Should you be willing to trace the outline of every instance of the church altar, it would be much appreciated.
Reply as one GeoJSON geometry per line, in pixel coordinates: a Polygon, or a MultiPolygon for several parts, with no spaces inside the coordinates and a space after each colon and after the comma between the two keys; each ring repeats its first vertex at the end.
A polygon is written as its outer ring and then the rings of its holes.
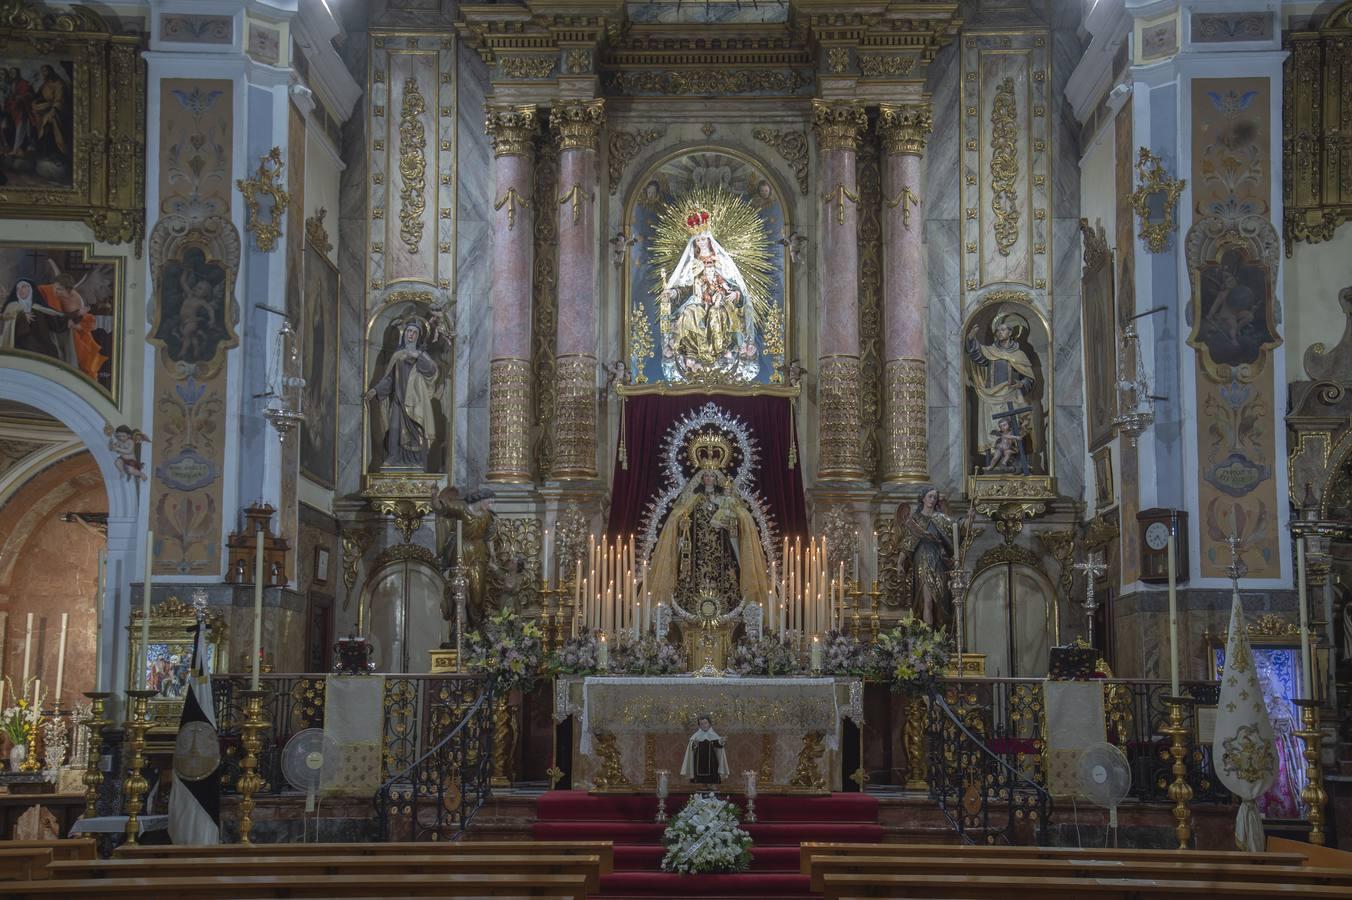
{"type": "Polygon", "coordinates": [[[730,775],[724,787],[741,789],[744,771],[756,771],[760,793],[819,793],[842,790],[840,751],[845,719],[863,726],[863,681],[846,677],[823,677],[559,676],[555,682],[554,721],[560,724],[572,716],[573,787],[598,792],[635,792],[654,789],[658,770],[679,771],[687,736],[695,730],[698,716],[709,715],[716,731],[728,739],[726,750],[730,775]]]}

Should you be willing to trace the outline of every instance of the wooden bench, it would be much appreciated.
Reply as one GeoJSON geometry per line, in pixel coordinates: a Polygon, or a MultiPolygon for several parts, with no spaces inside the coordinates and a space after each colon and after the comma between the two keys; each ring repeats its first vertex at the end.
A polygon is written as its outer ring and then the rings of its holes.
{"type": "Polygon", "coordinates": [[[299,844],[285,843],[249,844],[224,844],[200,847],[164,845],[122,845],[114,851],[114,858],[148,858],[266,856],[358,856],[460,854],[484,855],[523,854],[579,855],[600,857],[600,874],[610,874],[614,869],[613,843],[609,841],[509,841],[435,842],[344,842],[299,844]]]}
{"type": "MultiPolygon", "coordinates": [[[[326,876],[306,875],[230,876],[200,876],[177,878],[172,883],[172,896],[200,900],[261,900],[265,898],[300,898],[344,900],[348,898],[438,897],[451,898],[550,898],[586,900],[586,877],[580,874],[459,874],[449,879],[445,873],[406,875],[387,874],[326,876]]],[[[36,900],[40,898],[80,898],[84,900],[142,900],[165,897],[166,882],[159,878],[105,878],[101,879],[59,879],[6,883],[3,895],[8,900],[36,900]]]]}
{"type": "Polygon", "coordinates": [[[34,840],[8,840],[0,841],[0,848],[9,849],[25,849],[40,848],[51,849],[53,860],[79,859],[97,859],[97,841],[93,838],[73,838],[71,839],[34,840]]]}
{"type": "Polygon", "coordinates": [[[1268,851],[1285,852],[1302,856],[1307,864],[1316,866],[1352,869],[1352,852],[1337,849],[1279,837],[1267,837],[1267,847],[1268,851]]]}
{"type": "Polygon", "coordinates": [[[2,847],[0,851],[0,881],[6,882],[30,880],[45,877],[45,869],[52,861],[53,855],[51,849],[38,847],[26,848],[17,848],[2,847]]]}
{"type": "Polygon", "coordinates": [[[974,857],[1008,859],[1082,859],[1136,861],[1185,861],[1198,863],[1275,865],[1296,866],[1305,863],[1305,856],[1300,852],[1251,853],[1236,851],[1188,851],[1148,849],[1062,848],[1027,846],[949,845],[868,843],[804,842],[800,848],[800,869],[803,875],[810,874],[809,860],[814,856],[840,855],[879,856],[940,856],[950,859],[974,857]]]}
{"type": "Polygon", "coordinates": [[[49,878],[58,879],[125,878],[181,878],[193,876],[311,875],[444,874],[451,878],[467,874],[577,874],[583,876],[588,892],[599,892],[600,860],[596,855],[494,854],[490,851],[483,854],[445,854],[341,856],[276,855],[266,856],[222,856],[155,858],[123,858],[108,860],[52,862],[48,867],[49,878]]]}
{"type": "Polygon", "coordinates": [[[1211,900],[1273,900],[1277,898],[1310,898],[1316,900],[1347,900],[1349,893],[1346,887],[1339,885],[1286,884],[1273,882],[1235,882],[1215,880],[1165,880],[1083,877],[1030,877],[1012,881],[1009,876],[969,875],[960,872],[961,861],[948,874],[922,875],[879,875],[833,873],[823,878],[823,891],[827,900],[859,900],[863,898],[933,898],[937,900],[971,900],[976,897],[997,900],[1176,900],[1204,898],[1211,900]]]}
{"type": "Polygon", "coordinates": [[[1341,884],[1352,898],[1352,871],[1330,868],[1233,864],[1196,863],[1177,859],[1169,861],[1139,860],[1132,861],[1087,859],[986,859],[976,856],[953,859],[939,853],[923,857],[813,856],[809,873],[813,890],[822,892],[826,878],[833,874],[852,873],[864,875],[901,874],[933,875],[958,874],[1002,877],[1019,885],[1027,878],[1061,877],[1180,881],[1269,882],[1297,884],[1341,884]]]}

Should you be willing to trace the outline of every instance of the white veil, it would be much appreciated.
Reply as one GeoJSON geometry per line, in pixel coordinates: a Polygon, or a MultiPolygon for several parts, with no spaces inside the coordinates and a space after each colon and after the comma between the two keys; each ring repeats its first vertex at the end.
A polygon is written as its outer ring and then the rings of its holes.
{"type": "Polygon", "coordinates": [[[748,304],[760,300],[752,295],[746,282],[742,277],[734,259],[708,231],[702,231],[689,239],[682,255],[663,287],[667,290],[677,287],[687,288],[692,285],[699,273],[703,271],[703,263],[698,256],[695,249],[697,241],[701,238],[707,238],[715,255],[717,271],[725,280],[735,285],[742,293],[748,304]]]}

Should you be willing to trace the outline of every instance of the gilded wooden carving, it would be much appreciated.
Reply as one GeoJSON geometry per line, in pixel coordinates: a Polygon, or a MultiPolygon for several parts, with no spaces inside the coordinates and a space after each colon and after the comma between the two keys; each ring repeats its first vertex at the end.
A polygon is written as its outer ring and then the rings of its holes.
{"type": "Polygon", "coordinates": [[[404,83],[399,129],[399,168],[401,180],[400,201],[400,236],[410,253],[417,253],[424,230],[423,218],[425,210],[426,166],[425,150],[426,138],[422,117],[426,111],[426,104],[415,78],[409,77],[404,83]]]}
{"type": "Polygon", "coordinates": [[[237,179],[236,184],[244,198],[248,211],[247,231],[254,235],[256,246],[261,252],[269,252],[273,250],[281,233],[281,223],[290,199],[290,194],[279,185],[283,167],[280,148],[275,146],[269,153],[261,157],[257,171],[252,179],[237,179]],[[260,197],[267,197],[271,202],[270,208],[264,208],[260,201],[260,197]]]}
{"type": "Polygon", "coordinates": [[[1018,119],[1013,78],[1005,78],[997,88],[990,118],[990,145],[991,209],[995,216],[994,232],[997,249],[1002,256],[1008,256],[1019,235],[1020,212],[1017,188],[1019,165],[1016,142],[1018,119]]]}
{"type": "Polygon", "coordinates": [[[1167,248],[1170,234],[1175,230],[1174,212],[1178,198],[1186,185],[1187,181],[1169,178],[1159,157],[1150,152],[1148,148],[1142,147],[1138,149],[1137,170],[1137,188],[1129,199],[1139,221],[1139,235],[1151,253],[1161,253],[1167,248]]]}

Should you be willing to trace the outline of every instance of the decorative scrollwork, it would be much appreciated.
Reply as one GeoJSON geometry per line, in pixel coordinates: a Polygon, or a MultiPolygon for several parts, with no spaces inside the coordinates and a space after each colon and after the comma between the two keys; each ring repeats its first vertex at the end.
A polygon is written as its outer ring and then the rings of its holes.
{"type": "Polygon", "coordinates": [[[510,78],[523,79],[539,79],[547,77],[554,69],[557,61],[554,56],[509,56],[501,58],[501,69],[504,75],[510,78]]]}
{"type": "Polygon", "coordinates": [[[255,177],[251,179],[237,179],[236,184],[244,198],[248,211],[249,218],[246,230],[253,234],[257,248],[262,252],[271,252],[275,247],[281,232],[281,222],[290,201],[290,194],[280,186],[279,179],[284,170],[280,147],[274,146],[260,161],[255,177]],[[260,195],[267,196],[272,202],[267,221],[263,220],[259,201],[260,195]]]}
{"type": "Polygon", "coordinates": [[[306,219],[305,224],[305,232],[306,238],[322,254],[327,255],[332,251],[333,246],[324,223],[327,212],[326,208],[320,207],[313,216],[306,219]]]}
{"type": "Polygon", "coordinates": [[[1019,236],[1020,211],[1016,186],[1019,172],[1017,148],[1018,119],[1017,104],[1013,78],[1007,77],[998,85],[990,116],[992,129],[990,139],[991,157],[989,165],[991,178],[991,209],[995,216],[994,231],[997,250],[1003,256],[1008,256],[1019,236]]]}
{"type": "Polygon", "coordinates": [[[613,195],[617,193],[623,176],[624,169],[638,154],[642,148],[658,140],[663,133],[663,129],[641,129],[632,131],[610,130],[608,141],[608,161],[609,193],[613,195]]]}
{"type": "Polygon", "coordinates": [[[1145,241],[1148,250],[1153,253],[1161,253],[1167,248],[1170,235],[1175,228],[1174,213],[1178,198],[1186,185],[1186,180],[1169,179],[1164,169],[1161,159],[1150,152],[1148,148],[1140,147],[1136,164],[1138,186],[1131,196],[1131,205],[1139,220],[1140,226],[1139,237],[1145,241]]]}
{"type": "Polygon", "coordinates": [[[738,70],[701,68],[686,70],[664,71],[627,71],[615,73],[607,81],[608,91],[618,94],[651,94],[701,96],[721,96],[754,93],[794,94],[811,83],[811,76],[797,70],[738,70]]]}
{"type": "Polygon", "coordinates": [[[779,131],[758,127],[753,130],[753,137],[757,140],[765,143],[778,152],[788,164],[793,172],[801,193],[807,194],[809,189],[809,155],[807,135],[805,131],[799,130],[779,131]]]}
{"type": "Polygon", "coordinates": [[[426,163],[424,152],[426,145],[425,130],[421,118],[426,111],[426,105],[415,78],[411,76],[404,83],[399,130],[399,167],[401,182],[400,236],[410,253],[418,252],[424,228],[423,218],[426,204],[425,195],[426,181],[425,177],[426,163]]]}

